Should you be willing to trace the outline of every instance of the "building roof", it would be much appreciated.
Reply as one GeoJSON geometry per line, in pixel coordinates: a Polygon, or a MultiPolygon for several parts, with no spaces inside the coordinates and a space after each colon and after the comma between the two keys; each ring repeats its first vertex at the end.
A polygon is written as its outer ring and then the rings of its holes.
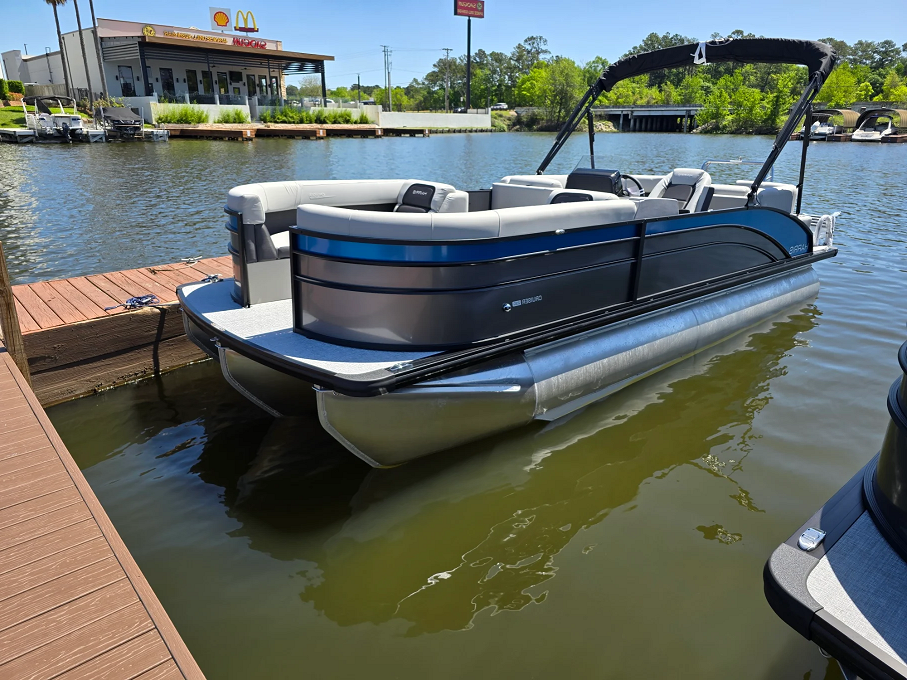
{"type": "Polygon", "coordinates": [[[237,53],[245,55],[262,56],[266,58],[296,61],[334,61],[334,56],[287,51],[283,50],[251,48],[213,43],[207,43],[188,46],[185,40],[161,37],[151,37],[143,36],[140,41],[151,44],[169,45],[183,49],[195,49],[207,51],[216,51],[237,53]]]}

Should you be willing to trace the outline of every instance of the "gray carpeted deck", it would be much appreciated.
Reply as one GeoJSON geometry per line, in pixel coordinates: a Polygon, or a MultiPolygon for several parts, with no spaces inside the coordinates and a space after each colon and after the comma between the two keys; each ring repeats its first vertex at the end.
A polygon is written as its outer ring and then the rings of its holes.
{"type": "Polygon", "coordinates": [[[819,562],[807,578],[807,589],[814,599],[824,607],[827,612],[889,654],[904,663],[907,654],[907,565],[880,534],[868,513],[864,512],[856,522],[819,562]]]}
{"type": "Polygon", "coordinates": [[[400,363],[428,356],[433,353],[402,352],[360,349],[331,344],[308,338],[292,331],[292,300],[285,300],[259,304],[246,308],[234,302],[230,294],[233,284],[232,278],[220,282],[192,284],[183,287],[182,292],[193,311],[224,331],[261,349],[281,355],[300,364],[346,376],[362,375],[400,363]]]}

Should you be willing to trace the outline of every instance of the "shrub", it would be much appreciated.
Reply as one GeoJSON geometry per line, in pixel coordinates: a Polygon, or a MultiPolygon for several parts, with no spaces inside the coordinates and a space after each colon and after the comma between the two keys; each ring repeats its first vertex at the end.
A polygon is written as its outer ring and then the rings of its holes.
{"type": "Polygon", "coordinates": [[[4,79],[0,78],[0,100],[9,100],[9,94],[8,81],[4,79]]]}
{"type": "Polygon", "coordinates": [[[163,124],[196,124],[209,122],[209,117],[207,112],[200,108],[190,105],[181,105],[179,106],[169,106],[163,110],[159,109],[155,111],[155,122],[163,124]]]}
{"type": "Polygon", "coordinates": [[[223,110],[215,121],[217,123],[243,124],[251,122],[249,117],[243,110],[237,109],[226,109],[228,110],[223,110]]]}
{"type": "Polygon", "coordinates": [[[371,124],[372,122],[368,116],[363,110],[355,120],[356,123],[361,124],[371,124]]]}
{"type": "Polygon", "coordinates": [[[25,94],[24,85],[22,81],[14,80],[9,80],[7,85],[10,93],[14,93],[25,94]]]}
{"type": "Polygon", "coordinates": [[[7,97],[9,101],[21,101],[24,97],[23,93],[18,93],[10,92],[7,97]]]}

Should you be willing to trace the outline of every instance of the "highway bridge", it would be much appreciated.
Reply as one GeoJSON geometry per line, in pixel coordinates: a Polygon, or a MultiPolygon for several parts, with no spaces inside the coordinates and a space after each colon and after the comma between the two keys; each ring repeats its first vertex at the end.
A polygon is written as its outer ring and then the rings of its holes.
{"type": "Polygon", "coordinates": [[[640,132],[660,131],[665,132],[687,132],[696,127],[695,116],[704,106],[700,104],[672,104],[670,105],[638,105],[597,107],[593,108],[594,115],[600,119],[606,119],[612,122],[619,131],[640,132]]]}

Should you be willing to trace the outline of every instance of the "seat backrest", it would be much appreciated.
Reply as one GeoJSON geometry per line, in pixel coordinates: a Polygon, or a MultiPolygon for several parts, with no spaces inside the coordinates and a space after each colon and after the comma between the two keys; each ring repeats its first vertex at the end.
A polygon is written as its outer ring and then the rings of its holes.
{"type": "Polygon", "coordinates": [[[775,208],[789,214],[793,213],[795,208],[796,194],[796,187],[763,187],[758,190],[756,196],[756,201],[759,206],[775,208]]]}
{"type": "Polygon", "coordinates": [[[618,195],[596,191],[584,191],[572,189],[565,189],[563,190],[556,190],[550,194],[548,202],[552,204],[589,201],[597,201],[618,200],[618,195]]]}
{"type": "Polygon", "coordinates": [[[672,171],[659,182],[648,195],[653,198],[672,198],[678,201],[680,209],[695,212],[703,210],[703,204],[706,198],[706,190],[711,184],[711,176],[703,170],[684,168],[679,168],[672,171]]]}
{"type": "Polygon", "coordinates": [[[567,180],[567,175],[513,175],[503,177],[499,183],[502,184],[508,184],[528,186],[556,188],[564,188],[567,180]]]}
{"type": "Polygon", "coordinates": [[[547,204],[552,194],[557,189],[550,187],[503,183],[492,184],[491,205],[492,210],[507,208],[543,205],[547,204]]]}
{"type": "Polygon", "coordinates": [[[437,213],[442,212],[468,212],[468,193],[456,190],[452,185],[439,183],[408,180],[403,184],[398,195],[394,212],[422,213],[427,212],[437,213]]]}

